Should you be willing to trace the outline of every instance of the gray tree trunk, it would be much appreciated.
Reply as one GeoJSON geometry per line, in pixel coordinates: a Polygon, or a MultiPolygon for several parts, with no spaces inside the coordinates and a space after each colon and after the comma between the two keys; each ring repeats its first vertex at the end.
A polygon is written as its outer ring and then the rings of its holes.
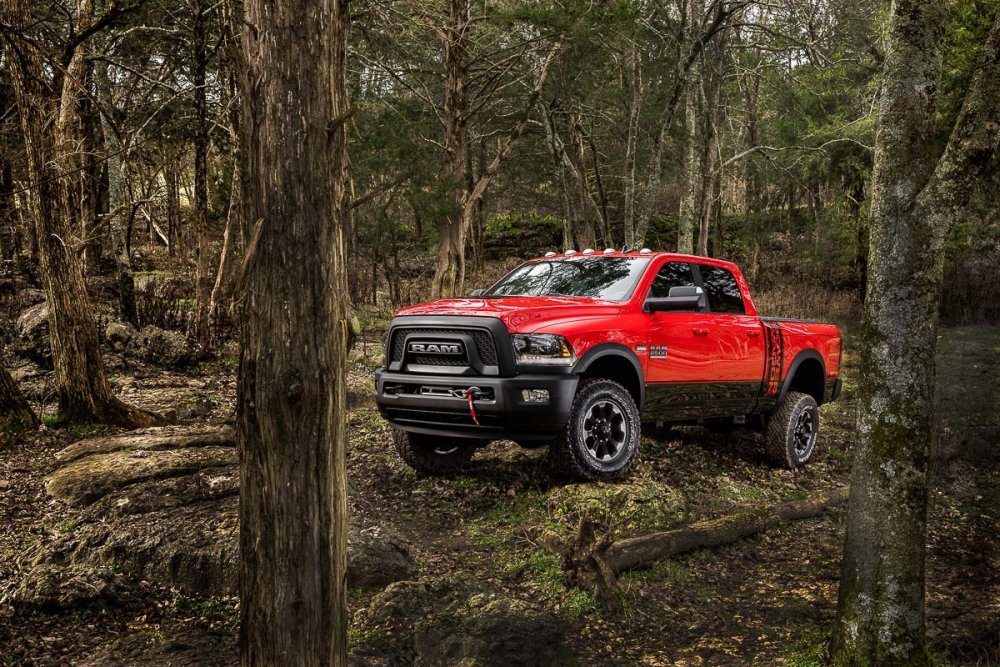
{"type": "Polygon", "coordinates": [[[241,67],[243,194],[245,220],[259,221],[244,258],[242,354],[239,368],[237,434],[241,449],[240,531],[241,554],[241,660],[244,665],[346,666],[347,623],[346,590],[347,483],[345,462],[346,360],[349,325],[344,230],[349,208],[346,122],[349,106],[345,81],[349,11],[346,0],[248,0],[243,35],[245,59],[241,67]]]}
{"type": "Polygon", "coordinates": [[[941,41],[947,5],[909,0],[895,0],[890,21],[872,181],[871,239],[859,399],[858,432],[833,651],[834,665],[929,665],[924,630],[925,564],[929,462],[932,455],[936,331],[942,279],[943,245],[951,221],[966,207],[977,180],[992,163],[1000,131],[1000,19],[993,28],[946,149],[939,159],[934,148],[936,100],[941,74],[941,41]]]}

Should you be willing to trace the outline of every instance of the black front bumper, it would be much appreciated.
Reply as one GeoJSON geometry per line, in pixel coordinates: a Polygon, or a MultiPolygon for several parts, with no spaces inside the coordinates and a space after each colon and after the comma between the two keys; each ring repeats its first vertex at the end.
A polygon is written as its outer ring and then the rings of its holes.
{"type": "Polygon", "coordinates": [[[483,439],[511,439],[521,441],[538,441],[551,439],[559,433],[568,420],[579,377],[571,372],[557,372],[550,374],[522,374],[512,377],[457,377],[453,375],[429,375],[380,370],[375,372],[377,406],[382,415],[395,427],[401,430],[425,434],[483,439]],[[467,398],[455,394],[470,387],[477,387],[486,398],[473,401],[479,425],[475,423],[470,412],[467,398]],[[549,392],[548,403],[528,403],[522,396],[523,389],[543,389],[549,392]]]}

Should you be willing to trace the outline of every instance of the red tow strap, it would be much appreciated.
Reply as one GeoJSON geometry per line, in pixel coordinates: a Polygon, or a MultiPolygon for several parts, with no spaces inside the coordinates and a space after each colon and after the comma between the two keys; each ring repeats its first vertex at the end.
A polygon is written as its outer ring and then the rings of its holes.
{"type": "Polygon", "coordinates": [[[471,387],[466,390],[466,396],[468,404],[471,417],[476,426],[480,426],[480,423],[477,417],[474,405],[474,391],[478,388],[471,387]]]}

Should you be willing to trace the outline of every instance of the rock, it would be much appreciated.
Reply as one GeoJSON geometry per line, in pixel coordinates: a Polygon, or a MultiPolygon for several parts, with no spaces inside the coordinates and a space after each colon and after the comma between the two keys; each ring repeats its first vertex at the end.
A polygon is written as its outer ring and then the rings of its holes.
{"type": "Polygon", "coordinates": [[[200,419],[204,418],[211,414],[215,407],[215,403],[204,394],[199,392],[192,400],[186,402],[178,407],[174,412],[174,418],[181,421],[186,421],[200,419]]]}
{"type": "Polygon", "coordinates": [[[547,503],[550,514],[553,518],[574,530],[579,518],[584,517],[609,527],[616,535],[625,536],[667,529],[684,521],[687,515],[686,503],[683,495],[671,487],[649,480],[639,479],[617,484],[574,484],[555,489],[550,493],[547,503]]]}
{"type": "Polygon", "coordinates": [[[121,573],[122,578],[134,581],[146,580],[173,587],[192,595],[235,595],[238,586],[239,552],[237,497],[231,496],[216,502],[195,502],[146,513],[122,517],[116,520],[63,525],[64,534],[43,542],[25,568],[29,580],[49,568],[83,567],[108,569],[121,573]]]}
{"type": "Polygon", "coordinates": [[[50,342],[48,317],[50,312],[46,301],[27,308],[19,315],[15,323],[16,338],[13,346],[15,353],[32,361],[41,367],[51,371],[53,364],[50,342]]]}
{"type": "Polygon", "coordinates": [[[508,667],[514,665],[526,667],[545,667],[571,663],[571,655],[562,642],[566,631],[565,624],[550,614],[527,602],[491,593],[477,593],[460,604],[449,606],[442,614],[418,621],[415,628],[415,648],[421,664],[431,666],[461,665],[465,667],[508,667]]]}
{"type": "Polygon", "coordinates": [[[104,436],[80,440],[66,447],[56,454],[56,460],[63,465],[88,455],[114,452],[124,450],[146,450],[177,449],[210,446],[224,446],[235,447],[235,433],[232,428],[223,426],[217,427],[166,426],[141,429],[112,436],[104,436]]]}
{"type": "Polygon", "coordinates": [[[416,574],[416,562],[408,542],[399,535],[387,527],[374,526],[361,530],[351,530],[348,539],[348,564],[347,583],[349,587],[368,589],[380,588],[392,583],[411,578],[416,574]]]}
{"type": "Polygon", "coordinates": [[[187,366],[194,362],[195,357],[184,335],[177,332],[164,330],[154,326],[146,326],[132,338],[126,348],[129,353],[142,360],[167,368],[177,368],[187,366]]]}
{"type": "Polygon", "coordinates": [[[157,625],[157,632],[132,632],[97,647],[92,654],[75,663],[77,667],[119,667],[124,664],[133,667],[212,667],[235,666],[239,664],[236,633],[219,631],[198,627],[167,628],[165,632],[157,625]]]}
{"type": "Polygon", "coordinates": [[[12,598],[16,603],[44,608],[59,608],[76,607],[101,601],[113,601],[117,599],[121,579],[107,568],[76,564],[70,565],[47,563],[32,568],[13,593],[12,598]]]}
{"type": "MultiPolygon", "coordinates": [[[[91,438],[70,444],[55,456],[59,467],[47,478],[47,491],[75,511],[56,523],[59,531],[46,538],[21,566],[29,580],[44,579],[51,568],[77,567],[120,572],[123,581],[148,580],[194,595],[236,595],[239,569],[239,474],[234,431],[229,427],[196,427],[172,426],[143,429],[123,434],[91,438]]],[[[410,544],[386,526],[370,526],[363,530],[352,526],[348,536],[348,586],[370,589],[413,576],[417,569],[410,544]]]]}
{"type": "Polygon", "coordinates": [[[120,352],[124,350],[137,333],[134,327],[127,323],[119,322],[110,322],[105,329],[105,338],[113,349],[120,352]]]}
{"type": "Polygon", "coordinates": [[[565,624],[544,610],[530,603],[491,592],[476,591],[455,578],[437,578],[394,583],[376,596],[368,607],[357,612],[352,630],[359,639],[352,648],[352,660],[362,660],[366,657],[383,657],[388,664],[403,665],[482,667],[546,667],[573,663],[571,654],[564,644],[565,624]]]}
{"type": "Polygon", "coordinates": [[[49,494],[70,505],[78,507],[98,500],[111,491],[140,482],[184,475],[206,468],[217,468],[237,465],[237,453],[234,448],[213,446],[170,450],[121,450],[97,456],[85,457],[67,464],[50,475],[47,480],[46,489],[49,494]]]}

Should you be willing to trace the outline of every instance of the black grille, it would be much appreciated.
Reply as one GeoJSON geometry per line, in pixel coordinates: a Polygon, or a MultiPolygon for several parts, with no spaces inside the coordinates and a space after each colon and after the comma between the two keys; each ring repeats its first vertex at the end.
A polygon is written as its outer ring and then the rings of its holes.
{"type": "Polygon", "coordinates": [[[448,366],[462,367],[467,365],[467,361],[463,357],[431,355],[418,355],[411,358],[411,362],[415,364],[425,365],[448,366]]]}
{"type": "MultiPolygon", "coordinates": [[[[402,361],[404,354],[406,336],[413,334],[424,336],[464,334],[472,336],[483,364],[491,366],[498,366],[498,356],[492,336],[488,331],[479,329],[410,328],[396,328],[392,334],[392,361],[402,361]]],[[[413,360],[413,363],[444,366],[464,366],[467,362],[459,358],[433,355],[422,355],[413,360]]]]}

